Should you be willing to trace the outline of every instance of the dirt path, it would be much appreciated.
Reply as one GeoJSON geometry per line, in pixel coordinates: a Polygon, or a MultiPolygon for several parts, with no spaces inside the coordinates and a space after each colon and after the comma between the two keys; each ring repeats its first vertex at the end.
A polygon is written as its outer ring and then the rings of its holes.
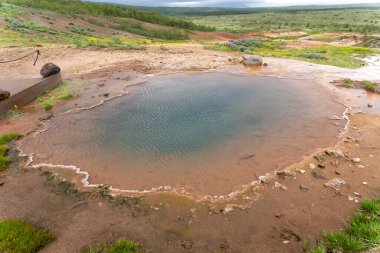
{"type": "MultiPolygon", "coordinates": [[[[4,176],[5,184],[0,187],[0,219],[23,218],[39,226],[48,228],[57,234],[57,240],[40,252],[79,252],[82,247],[89,244],[113,241],[121,237],[143,243],[145,252],[215,252],[218,248],[222,252],[299,252],[305,241],[313,242],[324,231],[336,231],[344,228],[345,222],[353,213],[362,199],[372,197],[380,197],[379,171],[380,147],[380,118],[375,109],[367,114],[359,113],[350,116],[350,127],[335,148],[344,152],[345,156],[337,158],[325,154],[320,149],[325,168],[310,169],[310,163],[317,165],[318,161],[310,156],[291,168],[296,174],[273,176],[265,183],[249,188],[246,192],[227,202],[193,201],[187,198],[166,193],[146,195],[139,199],[123,199],[111,200],[93,191],[86,194],[77,192],[69,185],[42,174],[42,170],[25,170],[20,162],[14,162],[4,176]],[[345,183],[335,190],[324,185],[332,179],[343,179],[345,183]],[[360,163],[354,163],[351,158],[361,158],[360,163]]],[[[242,66],[234,64],[239,61],[240,54],[206,51],[197,45],[153,47],[144,52],[112,52],[81,50],[70,48],[50,48],[44,49],[47,58],[61,66],[64,71],[64,78],[86,80],[92,78],[119,80],[113,74],[118,71],[134,70],[143,73],[152,73],[218,68],[235,68],[238,73],[242,66]]],[[[317,78],[320,85],[337,94],[337,98],[349,103],[353,97],[339,95],[340,91],[328,83],[333,78],[349,75],[349,71],[337,68],[281,59],[265,58],[270,67],[249,70],[258,74],[297,78],[317,78]]],[[[18,131],[25,135],[34,130],[40,124],[38,118],[44,116],[44,111],[31,109],[29,113],[20,118],[1,120],[0,133],[18,131]]],[[[1,75],[15,77],[22,74],[35,75],[37,71],[26,61],[7,67],[1,75]]],[[[79,92],[85,98],[105,91],[96,88],[79,92]]],[[[76,102],[70,101],[57,107],[55,113],[64,108],[75,106],[76,102]]],[[[366,111],[364,101],[355,112],[366,111]]],[[[11,55],[13,49],[1,49],[6,54],[11,55]]],[[[363,70],[351,71],[351,75],[363,70]]],[[[18,160],[16,154],[12,154],[13,159],[18,160]]],[[[94,103],[101,99],[96,96],[94,103]]]]}

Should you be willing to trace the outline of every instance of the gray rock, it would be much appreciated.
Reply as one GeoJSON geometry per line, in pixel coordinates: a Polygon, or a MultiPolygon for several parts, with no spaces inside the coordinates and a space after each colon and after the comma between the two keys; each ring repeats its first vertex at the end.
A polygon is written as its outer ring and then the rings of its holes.
{"type": "Polygon", "coordinates": [[[326,174],[322,171],[318,170],[314,170],[312,173],[315,178],[320,179],[327,179],[327,178],[326,174]]]}
{"type": "Polygon", "coordinates": [[[60,68],[56,65],[52,63],[46,63],[42,68],[40,71],[40,73],[43,77],[47,77],[51,76],[60,72],[60,68]]]}
{"type": "Polygon", "coordinates": [[[361,161],[361,159],[359,158],[352,158],[352,162],[356,163],[360,163],[361,161]]]}
{"type": "Polygon", "coordinates": [[[317,167],[314,163],[310,163],[309,166],[310,169],[316,169],[317,167]]]}
{"type": "Polygon", "coordinates": [[[317,160],[317,161],[321,163],[325,163],[326,161],[324,157],[318,154],[313,157],[317,160]]]}
{"type": "Polygon", "coordinates": [[[343,157],[344,155],[342,151],[337,149],[336,150],[330,149],[326,149],[325,152],[327,155],[337,158],[343,157]]]}
{"type": "Polygon", "coordinates": [[[262,66],[263,62],[263,61],[261,57],[256,55],[246,55],[244,56],[243,57],[243,64],[249,66],[262,66]]]}
{"type": "Polygon", "coordinates": [[[304,185],[300,185],[299,187],[301,191],[307,191],[309,188],[308,187],[304,185]]]}
{"type": "Polygon", "coordinates": [[[192,248],[193,244],[193,242],[191,241],[183,241],[182,240],[181,245],[184,249],[189,250],[192,248]]]}
{"type": "Polygon", "coordinates": [[[8,99],[6,98],[10,97],[10,92],[6,91],[0,89],[0,101],[3,100],[8,99]]]}
{"type": "Polygon", "coordinates": [[[340,191],[344,184],[345,186],[346,182],[342,179],[338,178],[335,178],[324,184],[327,188],[328,187],[335,189],[333,190],[340,191]]]}
{"type": "Polygon", "coordinates": [[[291,177],[295,177],[296,175],[296,173],[291,171],[285,170],[281,170],[283,171],[277,171],[276,174],[280,176],[291,177]]]}

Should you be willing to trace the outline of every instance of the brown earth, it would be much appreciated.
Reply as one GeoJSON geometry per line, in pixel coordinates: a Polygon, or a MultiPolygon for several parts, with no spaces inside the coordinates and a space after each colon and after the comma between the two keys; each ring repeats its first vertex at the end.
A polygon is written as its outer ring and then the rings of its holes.
{"type": "MultiPolygon", "coordinates": [[[[368,114],[358,113],[350,115],[350,127],[335,148],[342,150],[346,157],[334,158],[324,154],[322,148],[319,152],[325,160],[324,168],[310,169],[309,163],[319,164],[312,156],[287,169],[297,173],[289,177],[272,175],[267,184],[260,184],[251,187],[231,200],[221,201],[194,201],[188,198],[169,193],[162,193],[143,195],[140,202],[134,199],[124,199],[111,200],[90,189],[81,189],[90,192],[86,194],[73,191],[68,185],[50,177],[41,175],[43,169],[26,169],[13,151],[11,157],[15,161],[2,177],[5,183],[0,189],[0,219],[22,218],[36,225],[47,228],[57,234],[57,240],[40,252],[78,252],[84,245],[113,241],[119,238],[125,238],[143,243],[144,252],[214,252],[218,249],[222,252],[300,252],[303,243],[307,240],[313,243],[323,231],[340,231],[363,198],[380,198],[379,170],[380,144],[380,118],[375,108],[367,109],[364,101],[362,111],[369,110],[368,114]],[[333,178],[343,179],[346,183],[338,191],[323,185],[333,178]],[[325,179],[317,179],[314,172],[323,172],[325,179]],[[350,160],[356,156],[362,161],[357,164],[350,160]]],[[[71,48],[55,47],[43,49],[44,57],[58,64],[64,70],[63,75],[66,80],[85,82],[90,78],[99,78],[99,84],[106,82],[105,86],[76,86],[76,96],[73,100],[59,103],[53,110],[54,114],[68,109],[95,104],[102,99],[99,95],[111,88],[110,95],[116,95],[125,84],[122,76],[115,76],[115,72],[127,72],[134,69],[138,76],[151,73],[203,70],[218,68],[237,72],[250,71],[259,75],[273,75],[285,77],[314,79],[346,104],[355,101],[345,93],[328,83],[338,77],[362,73],[366,70],[354,71],[284,59],[264,58],[269,67],[246,69],[237,64],[241,57],[239,53],[205,51],[201,45],[177,45],[153,46],[144,51],[119,52],[82,50],[71,48]]],[[[25,109],[27,113],[21,117],[0,120],[0,134],[17,131],[31,139],[33,130],[41,128],[39,118],[46,114],[35,103],[25,109]]],[[[14,78],[21,75],[35,76],[40,67],[34,68],[29,60],[9,65],[0,75],[14,78]]],[[[5,56],[11,56],[17,49],[0,49],[5,56]]],[[[337,121],[343,128],[345,122],[337,121]]],[[[71,173],[67,172],[68,179],[71,173]]]]}

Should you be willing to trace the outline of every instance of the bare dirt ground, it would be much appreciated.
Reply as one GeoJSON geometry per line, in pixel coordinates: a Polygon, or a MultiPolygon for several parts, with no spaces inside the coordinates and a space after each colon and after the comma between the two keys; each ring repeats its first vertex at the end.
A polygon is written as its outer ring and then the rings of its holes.
{"type": "MultiPolygon", "coordinates": [[[[144,51],[95,51],[61,47],[43,48],[42,52],[46,59],[59,65],[63,70],[64,80],[98,80],[84,87],[80,86],[76,92],[80,95],[71,101],[59,104],[53,110],[54,114],[67,109],[98,103],[102,98],[98,96],[110,89],[111,95],[119,93],[124,79],[114,73],[134,70],[142,75],[147,74],[216,69],[240,72],[247,71],[260,75],[272,75],[281,77],[314,79],[345,104],[354,104],[355,110],[351,113],[349,128],[334,149],[343,151],[344,156],[336,158],[325,154],[323,148],[315,153],[324,158],[321,164],[311,155],[287,170],[295,172],[269,176],[267,182],[250,187],[243,193],[230,200],[220,201],[194,201],[186,197],[168,193],[142,195],[141,199],[112,200],[93,189],[82,189],[90,193],[78,193],[57,179],[42,174],[43,169],[25,169],[23,161],[13,152],[12,157],[15,161],[3,176],[4,185],[0,186],[0,219],[23,218],[36,225],[51,229],[58,239],[40,252],[79,252],[85,245],[113,241],[119,238],[125,238],[143,243],[144,252],[238,252],[263,253],[300,252],[305,240],[313,243],[323,231],[340,231],[363,198],[380,198],[379,170],[380,148],[380,118],[377,107],[367,108],[368,96],[357,97],[357,93],[334,87],[329,82],[335,79],[353,76],[366,77],[367,69],[349,70],[284,59],[264,58],[269,67],[246,69],[239,65],[241,54],[207,51],[200,45],[177,45],[153,46],[144,51]],[[324,185],[335,178],[341,183],[333,189],[324,185]],[[352,162],[352,158],[361,158],[359,163],[352,162]],[[106,86],[97,86],[105,81],[106,86]]],[[[20,132],[28,138],[35,129],[41,128],[39,118],[44,116],[46,112],[29,106],[24,117],[0,120],[0,134],[8,132],[20,132]]],[[[31,61],[26,60],[8,66],[2,70],[1,76],[15,78],[22,75],[36,76],[42,63],[33,68],[31,61]]],[[[10,57],[18,49],[1,49],[1,53],[10,57]]],[[[344,119],[330,122],[345,127],[344,119]]],[[[22,49],[20,55],[30,49],[22,49]]],[[[370,97],[378,102],[379,97],[370,97]]]]}

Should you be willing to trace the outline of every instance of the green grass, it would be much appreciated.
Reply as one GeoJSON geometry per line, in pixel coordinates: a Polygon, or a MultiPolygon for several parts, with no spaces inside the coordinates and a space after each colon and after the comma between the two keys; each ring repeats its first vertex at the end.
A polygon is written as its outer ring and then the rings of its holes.
{"type": "Polygon", "coordinates": [[[342,32],[353,32],[373,34],[380,33],[380,9],[358,9],[326,10],[279,11],[268,9],[254,13],[229,15],[232,13],[225,13],[225,15],[207,15],[207,13],[201,16],[187,16],[187,19],[199,25],[207,25],[215,28],[219,31],[236,32],[236,33],[247,32],[256,32],[271,31],[276,32],[297,31],[342,32]]]}
{"type": "Polygon", "coordinates": [[[3,172],[6,168],[10,161],[6,156],[6,152],[7,152],[9,148],[7,145],[9,142],[20,137],[20,134],[14,133],[8,133],[10,134],[6,134],[0,135],[0,172],[3,172]]]}
{"type": "Polygon", "coordinates": [[[185,40],[189,39],[189,37],[181,32],[176,30],[170,29],[148,29],[144,27],[141,23],[137,22],[130,22],[122,21],[117,25],[111,27],[111,28],[124,31],[143,36],[150,38],[156,38],[166,40],[185,40]]]}
{"type": "Polygon", "coordinates": [[[11,141],[20,137],[20,134],[16,133],[10,133],[6,134],[0,135],[0,145],[3,145],[9,143],[11,141]]]}
{"type": "Polygon", "coordinates": [[[68,83],[63,83],[51,90],[47,91],[41,96],[37,97],[36,101],[38,105],[42,107],[46,110],[51,110],[54,106],[57,101],[62,100],[68,100],[72,98],[73,94],[68,87],[68,83]]]}
{"type": "Polygon", "coordinates": [[[55,237],[54,235],[45,230],[39,229],[33,227],[29,224],[24,221],[20,220],[7,220],[0,222],[0,252],[13,253],[33,253],[37,251],[53,241],[54,241],[55,237]]]}
{"type": "Polygon", "coordinates": [[[343,80],[344,83],[350,85],[354,83],[355,82],[351,79],[347,78],[343,80]]]}
{"type": "Polygon", "coordinates": [[[82,253],[141,253],[141,245],[137,243],[120,239],[115,244],[109,245],[100,245],[87,247],[80,252],[82,253]]]}
{"type": "Polygon", "coordinates": [[[319,253],[336,252],[349,253],[360,252],[367,249],[373,248],[380,245],[380,199],[374,199],[370,200],[364,200],[357,212],[351,219],[343,232],[328,233],[324,233],[322,240],[318,243],[317,247],[310,251],[312,253],[319,253]]]}
{"type": "Polygon", "coordinates": [[[105,27],[105,24],[101,22],[91,19],[89,19],[88,22],[89,23],[93,25],[101,27],[105,27]]]}
{"type": "Polygon", "coordinates": [[[362,86],[365,90],[372,92],[375,92],[376,91],[376,87],[375,84],[369,81],[362,81],[360,82],[362,86]]]}
{"type": "Polygon", "coordinates": [[[318,46],[300,49],[294,49],[286,47],[284,43],[269,40],[267,41],[257,41],[257,44],[249,44],[233,46],[229,45],[219,45],[215,44],[210,46],[205,47],[212,50],[229,51],[242,51],[241,48],[244,47],[244,53],[261,55],[262,56],[268,56],[284,58],[288,58],[306,61],[321,64],[349,68],[357,68],[363,66],[364,62],[360,59],[379,52],[379,50],[359,47],[339,46],[318,46]],[[306,56],[315,56],[318,55],[318,57],[303,57],[306,56]]]}

